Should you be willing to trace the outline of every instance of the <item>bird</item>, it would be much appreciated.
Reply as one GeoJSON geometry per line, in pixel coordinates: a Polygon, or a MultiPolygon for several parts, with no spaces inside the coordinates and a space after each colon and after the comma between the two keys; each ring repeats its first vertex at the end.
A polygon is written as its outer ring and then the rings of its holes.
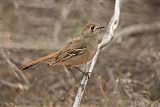
{"type": "Polygon", "coordinates": [[[60,49],[57,51],[52,53],[45,56],[43,56],[34,60],[19,67],[19,69],[24,70],[25,70],[33,66],[43,62],[47,62],[48,64],[53,66],[57,64],[61,64],[67,67],[67,68],[71,67],[75,67],[76,68],[81,65],[84,64],[85,64],[93,58],[96,52],[98,44],[98,38],[100,34],[100,30],[106,27],[102,26],[96,22],[89,22],[91,23],[87,23],[82,29],[81,32],[77,37],[72,40],[61,49],[60,49]]]}

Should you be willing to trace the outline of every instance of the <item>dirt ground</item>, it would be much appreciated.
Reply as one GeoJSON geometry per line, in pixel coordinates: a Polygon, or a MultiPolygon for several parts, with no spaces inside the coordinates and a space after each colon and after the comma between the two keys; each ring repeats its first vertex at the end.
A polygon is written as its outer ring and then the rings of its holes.
{"type": "MultiPolygon", "coordinates": [[[[85,8],[80,8],[73,6],[72,10],[64,22],[61,27],[61,31],[57,37],[53,36],[54,26],[58,19],[57,18],[67,2],[55,0],[49,0],[45,2],[42,0],[32,0],[28,1],[22,0],[21,1],[17,0],[0,0],[0,53],[0,107],[68,107],[72,106],[77,91],[78,85],[72,76],[72,75],[65,71],[63,66],[59,65],[52,67],[45,63],[42,63],[22,72],[15,68],[31,60],[55,51],[61,47],[71,38],[80,32],[80,28],[87,20],[94,19],[106,26],[113,12],[113,8],[114,2],[111,0],[81,0],[77,3],[80,3],[79,7],[83,6],[85,8]],[[109,9],[108,13],[103,9],[109,9]]],[[[142,30],[120,37],[118,37],[112,41],[108,47],[103,50],[99,57],[93,73],[90,78],[87,88],[82,100],[81,107],[160,107],[160,35],[160,31],[158,27],[152,29],[152,27],[144,31],[142,26],[142,30]]],[[[153,23],[159,23],[160,19],[160,2],[153,0],[152,2],[149,0],[127,0],[123,3],[120,23],[116,35],[120,34],[122,30],[134,25],[138,25],[145,24],[150,26],[153,23]]],[[[79,72],[75,71],[76,75],[80,82],[82,76],[79,72]]],[[[63,18],[59,20],[62,22],[63,18]]]]}

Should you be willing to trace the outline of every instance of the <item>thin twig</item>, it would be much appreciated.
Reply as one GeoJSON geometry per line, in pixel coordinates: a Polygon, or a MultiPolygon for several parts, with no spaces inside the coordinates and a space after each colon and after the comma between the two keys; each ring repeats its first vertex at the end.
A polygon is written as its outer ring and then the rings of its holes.
{"type": "Polygon", "coordinates": [[[58,43],[59,43],[58,40],[58,36],[61,30],[63,24],[66,20],[69,14],[72,9],[72,6],[75,4],[76,0],[71,0],[69,3],[65,4],[64,5],[62,9],[60,17],[55,21],[53,32],[53,36],[55,44],[58,43]]]}
{"type": "Polygon", "coordinates": [[[84,75],[82,80],[81,83],[80,88],[79,86],[78,91],[74,101],[73,107],[79,107],[81,102],[82,97],[88,82],[88,80],[91,75],[92,72],[97,61],[98,56],[101,51],[103,47],[107,46],[110,41],[111,43],[112,37],[113,39],[113,34],[118,25],[119,21],[120,11],[120,1],[122,0],[116,0],[115,4],[115,8],[114,13],[111,19],[107,30],[103,37],[102,41],[101,42],[98,46],[97,51],[91,62],[91,64],[88,63],[86,68],[86,72],[90,73],[89,74],[89,78],[88,76],[84,75]]]}
{"type": "Polygon", "coordinates": [[[116,37],[123,37],[124,39],[124,37],[136,34],[150,32],[160,31],[160,22],[158,21],[159,22],[146,23],[142,23],[129,26],[128,26],[124,28],[119,31],[118,30],[116,34],[115,32],[116,37]]]}
{"type": "Polygon", "coordinates": [[[24,85],[20,83],[12,83],[8,81],[4,80],[0,80],[0,82],[4,85],[8,86],[12,88],[17,88],[23,90],[28,90],[29,89],[28,85],[24,85]]]}
{"type": "MultiPolygon", "coordinates": [[[[102,81],[102,77],[100,75],[98,78],[98,84],[100,91],[101,96],[104,98],[106,97],[106,95],[104,89],[103,82],[102,81]]],[[[106,100],[108,100],[107,97],[106,100]]]]}
{"type": "MultiPolygon", "coordinates": [[[[26,86],[24,88],[23,87],[20,87],[24,89],[28,89],[30,85],[30,83],[26,76],[20,71],[20,69],[17,68],[17,66],[9,60],[9,58],[6,55],[4,51],[4,49],[1,50],[1,53],[3,57],[12,69],[14,71],[15,75],[18,75],[18,73],[19,73],[23,80],[24,80],[24,82],[26,83],[26,85],[21,85],[21,86],[26,86]],[[26,88],[27,86],[28,88],[26,88]],[[16,72],[16,71],[18,71],[16,72]],[[17,72],[19,72],[17,73],[17,72]]],[[[18,87],[20,86],[18,82],[18,85],[14,85],[14,88],[16,86],[18,87]]],[[[3,83],[8,84],[9,82],[3,82],[3,83]]],[[[11,86],[10,84],[9,86],[11,86]]],[[[18,77],[20,77],[18,76],[18,77]]],[[[1,81],[2,82],[2,81],[1,81]]]]}

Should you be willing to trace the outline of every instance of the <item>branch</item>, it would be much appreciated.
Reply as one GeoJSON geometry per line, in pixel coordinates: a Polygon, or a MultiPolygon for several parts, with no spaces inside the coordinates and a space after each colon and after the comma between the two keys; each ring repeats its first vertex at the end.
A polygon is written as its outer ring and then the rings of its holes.
{"type": "Polygon", "coordinates": [[[119,31],[117,31],[116,35],[115,33],[116,37],[120,37],[124,38],[124,37],[132,35],[137,34],[148,32],[150,32],[155,31],[153,32],[158,31],[160,31],[160,22],[159,21],[157,22],[149,23],[141,24],[137,24],[129,26],[126,27],[119,31]]]}
{"type": "Polygon", "coordinates": [[[57,43],[58,43],[58,36],[61,30],[63,24],[66,20],[69,14],[72,9],[72,6],[75,4],[76,0],[71,0],[69,3],[65,4],[64,5],[62,9],[61,14],[59,18],[59,19],[56,20],[54,25],[53,34],[54,42],[57,43]]]}
{"type": "Polygon", "coordinates": [[[79,107],[81,102],[82,97],[83,95],[88,82],[88,80],[91,75],[92,72],[97,61],[99,53],[100,53],[103,48],[103,47],[107,46],[110,41],[111,43],[111,41],[113,38],[113,34],[118,25],[120,13],[120,1],[122,0],[116,0],[115,4],[115,8],[114,13],[111,19],[107,30],[103,37],[102,41],[101,42],[98,46],[97,51],[91,62],[87,64],[86,71],[87,73],[88,71],[89,77],[88,76],[84,75],[82,80],[81,83],[80,88],[79,86],[78,91],[74,101],[73,107],[79,107]]]}
{"type": "Polygon", "coordinates": [[[15,84],[8,82],[4,80],[0,80],[0,82],[6,85],[13,87],[19,87],[21,89],[29,89],[30,83],[26,76],[21,72],[19,68],[17,68],[17,66],[13,63],[11,62],[7,56],[4,51],[6,50],[2,49],[1,48],[1,53],[3,57],[9,65],[16,76],[17,77],[19,78],[18,72],[22,78],[26,84],[27,85],[23,85],[19,83],[15,83],[15,84]]]}
{"type": "Polygon", "coordinates": [[[1,80],[0,78],[0,82],[4,85],[8,86],[12,88],[17,88],[21,90],[28,90],[29,88],[29,86],[28,85],[24,85],[20,83],[12,83],[5,80],[1,80]]]}

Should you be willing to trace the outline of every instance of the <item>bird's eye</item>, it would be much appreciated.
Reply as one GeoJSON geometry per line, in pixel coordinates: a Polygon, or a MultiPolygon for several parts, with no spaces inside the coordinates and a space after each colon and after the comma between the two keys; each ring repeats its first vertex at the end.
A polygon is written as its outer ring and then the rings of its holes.
{"type": "Polygon", "coordinates": [[[91,30],[93,31],[95,27],[96,26],[91,26],[91,30]]]}

